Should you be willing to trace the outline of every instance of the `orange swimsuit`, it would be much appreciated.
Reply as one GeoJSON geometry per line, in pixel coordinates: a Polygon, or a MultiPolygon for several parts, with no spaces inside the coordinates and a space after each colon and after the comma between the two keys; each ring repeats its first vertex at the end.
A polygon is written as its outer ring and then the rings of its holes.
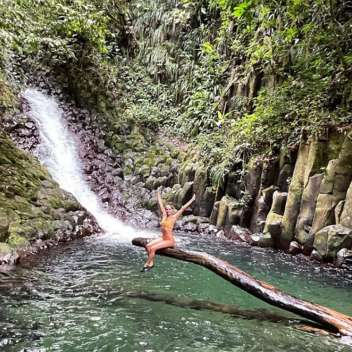
{"type": "Polygon", "coordinates": [[[175,223],[175,219],[174,219],[171,217],[167,217],[161,220],[163,221],[160,222],[162,233],[162,238],[165,240],[174,240],[172,232],[175,223]]]}

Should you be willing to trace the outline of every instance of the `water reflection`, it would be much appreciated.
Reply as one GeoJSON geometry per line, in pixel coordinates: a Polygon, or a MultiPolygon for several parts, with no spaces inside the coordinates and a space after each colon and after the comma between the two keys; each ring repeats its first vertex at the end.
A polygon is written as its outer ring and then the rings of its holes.
{"type": "MultiPolygon", "coordinates": [[[[351,347],[346,340],[311,335],[297,330],[292,323],[297,317],[261,302],[233,286],[202,267],[158,256],[155,269],[147,274],[139,272],[145,256],[144,250],[119,243],[109,236],[103,236],[78,241],[59,248],[51,249],[47,253],[4,275],[0,275],[0,331],[0,345],[5,352],[26,350],[53,351],[281,351],[350,351],[351,347]]],[[[238,244],[216,241],[206,238],[180,235],[180,245],[195,250],[203,250],[223,258],[255,276],[297,296],[322,304],[352,315],[351,296],[352,280],[351,273],[313,265],[303,258],[287,256],[281,253],[250,248],[238,244]]]]}

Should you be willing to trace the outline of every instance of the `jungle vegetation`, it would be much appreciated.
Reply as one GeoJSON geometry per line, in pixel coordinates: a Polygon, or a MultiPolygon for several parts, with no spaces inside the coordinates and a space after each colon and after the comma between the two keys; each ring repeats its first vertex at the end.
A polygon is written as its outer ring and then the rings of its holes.
{"type": "Polygon", "coordinates": [[[346,0],[88,0],[3,0],[0,5],[0,82],[2,113],[14,106],[16,87],[35,73],[53,78],[73,95],[79,104],[97,111],[108,128],[107,139],[113,146],[114,134],[130,133],[132,125],[144,131],[174,135],[190,143],[200,158],[212,166],[214,174],[230,169],[236,157],[277,154],[281,146],[297,143],[303,130],[310,134],[321,133],[328,126],[344,127],[351,122],[352,92],[352,4],[346,0]]]}

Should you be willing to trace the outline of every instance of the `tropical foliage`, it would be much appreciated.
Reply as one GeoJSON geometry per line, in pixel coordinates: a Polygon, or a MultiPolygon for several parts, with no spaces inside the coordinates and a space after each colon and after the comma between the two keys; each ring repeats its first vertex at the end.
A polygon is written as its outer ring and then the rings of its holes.
{"type": "Polygon", "coordinates": [[[153,132],[160,130],[187,140],[199,151],[199,156],[214,165],[214,170],[230,170],[239,149],[250,154],[275,154],[282,144],[296,143],[303,129],[312,134],[330,125],[342,125],[351,123],[352,93],[352,33],[351,29],[352,8],[349,1],[339,0],[274,0],[134,0],[130,1],[46,0],[4,0],[0,5],[0,59],[4,80],[11,81],[25,77],[34,72],[47,72],[70,91],[79,103],[98,111],[108,124],[109,135],[128,131],[128,126],[136,124],[153,132]]]}

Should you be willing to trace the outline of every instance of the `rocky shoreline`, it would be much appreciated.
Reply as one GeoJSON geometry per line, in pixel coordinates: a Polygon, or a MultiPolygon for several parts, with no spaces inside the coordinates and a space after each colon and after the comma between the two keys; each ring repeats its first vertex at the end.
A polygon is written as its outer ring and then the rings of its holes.
{"type": "Polygon", "coordinates": [[[47,248],[72,239],[84,237],[101,231],[93,216],[81,206],[72,195],[62,190],[35,158],[26,152],[16,148],[12,141],[5,134],[0,132],[0,174],[1,178],[0,191],[0,264],[16,264],[23,258],[31,254],[36,253],[41,249],[47,248]]]}
{"type": "MultiPolygon", "coordinates": [[[[330,220],[325,221],[319,232],[323,230],[328,234],[318,234],[317,238],[322,238],[320,248],[315,236],[306,235],[307,241],[291,234],[285,239],[283,230],[288,223],[299,220],[296,226],[297,231],[305,231],[309,234],[315,213],[307,211],[317,206],[319,189],[310,187],[307,182],[313,182],[317,178],[322,182],[323,174],[318,174],[317,156],[329,141],[309,140],[303,139],[299,148],[284,149],[279,157],[265,160],[245,160],[239,157],[238,168],[232,171],[215,187],[210,179],[209,168],[191,159],[175,145],[153,141],[146,143],[144,134],[135,127],[119,127],[120,134],[108,134],[109,129],[98,115],[76,106],[64,92],[43,80],[39,85],[48,93],[56,98],[69,128],[78,143],[83,172],[91,188],[98,196],[107,211],[127,223],[136,226],[148,228],[158,228],[158,221],[156,199],[156,190],[161,191],[164,197],[178,208],[195,193],[197,198],[192,210],[178,222],[176,230],[193,232],[203,235],[244,242],[253,246],[284,248],[291,255],[302,253],[315,260],[333,262],[338,266],[348,266],[352,257],[349,241],[352,241],[352,231],[341,232],[341,226],[330,220]],[[298,183],[302,184],[302,148],[308,148],[307,156],[310,170],[298,199],[294,198],[294,189],[298,183]],[[291,215],[288,209],[295,206],[296,219],[285,219],[291,215]],[[247,172],[243,173],[244,162],[247,164],[247,172]],[[309,147],[312,151],[309,157],[309,147]],[[299,230],[300,222],[303,227],[299,230]]],[[[27,103],[22,99],[22,111],[12,118],[5,121],[5,129],[20,148],[36,155],[39,142],[39,134],[35,124],[29,117],[27,103]]],[[[322,164],[326,165],[332,157],[338,158],[339,150],[343,150],[344,134],[335,135],[336,151],[325,158],[322,164]]],[[[98,230],[92,223],[92,231],[77,229],[70,231],[80,237],[98,230]]],[[[39,248],[59,243],[60,239],[53,242],[49,240],[32,246],[34,253],[39,248]]],[[[344,198],[349,184],[345,176],[344,198]]],[[[296,229],[291,226],[291,233],[296,229]]]]}

